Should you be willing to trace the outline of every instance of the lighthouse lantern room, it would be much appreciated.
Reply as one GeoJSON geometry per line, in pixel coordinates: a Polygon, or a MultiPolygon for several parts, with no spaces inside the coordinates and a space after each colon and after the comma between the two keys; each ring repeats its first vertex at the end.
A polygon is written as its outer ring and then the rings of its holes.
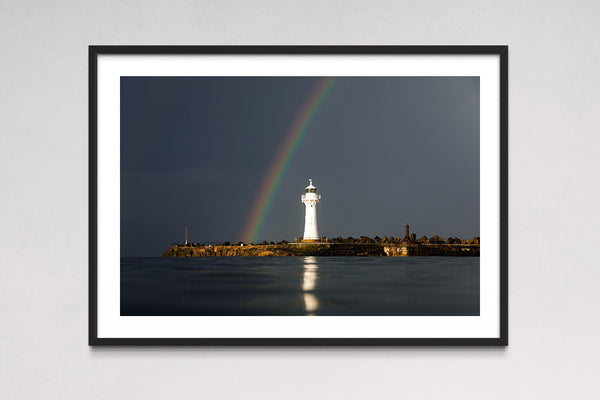
{"type": "Polygon", "coordinates": [[[309,185],[305,189],[305,193],[301,197],[302,203],[304,203],[306,208],[305,217],[305,224],[303,242],[318,242],[319,240],[316,215],[316,205],[321,201],[321,195],[317,195],[316,188],[312,183],[312,179],[309,179],[309,185]]]}

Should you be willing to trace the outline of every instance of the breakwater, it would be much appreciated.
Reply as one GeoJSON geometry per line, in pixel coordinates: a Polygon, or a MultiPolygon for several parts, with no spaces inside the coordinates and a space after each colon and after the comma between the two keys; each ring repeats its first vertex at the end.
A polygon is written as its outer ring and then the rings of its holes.
{"type": "Polygon", "coordinates": [[[163,257],[218,257],[279,256],[395,256],[399,257],[408,256],[463,256],[478,257],[480,253],[480,244],[417,244],[413,243],[403,244],[363,243],[289,243],[287,244],[248,245],[241,246],[237,245],[176,245],[169,248],[163,253],[163,257]]]}

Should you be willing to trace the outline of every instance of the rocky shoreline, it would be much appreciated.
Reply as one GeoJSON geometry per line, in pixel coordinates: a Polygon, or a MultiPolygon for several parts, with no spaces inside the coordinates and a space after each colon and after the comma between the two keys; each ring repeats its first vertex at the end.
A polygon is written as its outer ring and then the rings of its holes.
{"type": "Polygon", "coordinates": [[[169,248],[163,253],[163,257],[244,257],[255,256],[259,257],[268,256],[401,256],[461,256],[478,257],[480,253],[480,243],[456,243],[452,244],[446,243],[439,244],[403,243],[286,243],[284,244],[232,245],[198,245],[194,244],[176,245],[169,248]]]}

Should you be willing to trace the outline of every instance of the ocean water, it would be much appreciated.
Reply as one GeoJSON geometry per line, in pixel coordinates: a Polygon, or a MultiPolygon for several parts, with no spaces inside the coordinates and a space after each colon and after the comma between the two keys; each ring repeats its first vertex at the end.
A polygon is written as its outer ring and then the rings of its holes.
{"type": "Polygon", "coordinates": [[[479,315],[479,261],[479,257],[209,257],[205,258],[121,258],[121,316],[287,316],[312,315],[343,316],[468,316],[479,315]]]}

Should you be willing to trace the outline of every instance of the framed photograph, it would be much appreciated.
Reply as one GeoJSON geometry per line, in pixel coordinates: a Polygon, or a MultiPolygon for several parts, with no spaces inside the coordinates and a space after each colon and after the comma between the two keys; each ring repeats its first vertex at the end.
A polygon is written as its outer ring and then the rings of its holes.
{"type": "Polygon", "coordinates": [[[508,342],[508,46],[89,46],[89,345],[386,346],[506,346],[508,342]]]}

